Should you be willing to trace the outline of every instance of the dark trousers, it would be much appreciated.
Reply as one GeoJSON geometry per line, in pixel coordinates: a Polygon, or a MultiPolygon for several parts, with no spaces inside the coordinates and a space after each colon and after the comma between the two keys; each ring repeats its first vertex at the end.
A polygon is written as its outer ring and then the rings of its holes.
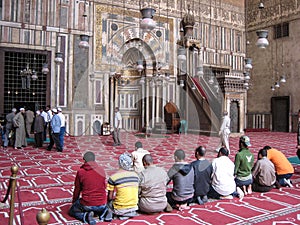
{"type": "Polygon", "coordinates": [[[107,211],[107,207],[105,203],[105,205],[95,206],[85,206],[81,204],[79,198],[77,201],[73,203],[69,211],[69,215],[85,223],[87,222],[85,219],[86,216],[88,212],[92,211],[98,216],[99,216],[100,221],[102,221],[104,220],[104,216],[107,211]]]}
{"type": "Polygon", "coordinates": [[[167,192],[166,195],[168,203],[170,204],[172,208],[175,208],[177,204],[179,205],[188,204],[193,202],[193,198],[191,198],[181,201],[174,200],[172,197],[172,192],[167,192]]]}
{"type": "Polygon", "coordinates": [[[252,190],[256,192],[267,192],[269,191],[274,187],[270,186],[263,186],[259,184],[255,181],[252,183],[252,190]]]}
{"type": "Polygon", "coordinates": [[[34,135],[35,139],[36,147],[42,147],[43,145],[43,139],[44,141],[43,136],[43,132],[38,132],[40,133],[35,133],[34,135]]]}
{"type": "Polygon", "coordinates": [[[293,174],[291,173],[287,174],[280,175],[276,174],[276,178],[280,185],[282,186],[286,186],[286,184],[284,180],[285,179],[290,179],[291,178],[293,174]]]}
{"type": "Polygon", "coordinates": [[[58,151],[60,151],[61,153],[62,149],[60,143],[59,137],[59,133],[52,133],[50,136],[50,143],[48,147],[47,146],[47,150],[51,150],[54,144],[56,145],[57,152],[58,151]]]}
{"type": "Polygon", "coordinates": [[[64,137],[66,128],[65,127],[61,127],[60,130],[59,138],[60,140],[61,147],[63,150],[64,144],[64,137]]]}
{"type": "MultiPolygon", "coordinates": [[[[44,130],[43,135],[44,141],[46,141],[47,133],[47,128],[49,123],[47,121],[44,126],[44,130]]],[[[49,138],[50,138],[50,137],[49,136],[49,138]]]]}
{"type": "Polygon", "coordinates": [[[121,144],[119,137],[120,128],[119,130],[119,128],[115,128],[113,132],[113,139],[115,144],[121,144]]]}

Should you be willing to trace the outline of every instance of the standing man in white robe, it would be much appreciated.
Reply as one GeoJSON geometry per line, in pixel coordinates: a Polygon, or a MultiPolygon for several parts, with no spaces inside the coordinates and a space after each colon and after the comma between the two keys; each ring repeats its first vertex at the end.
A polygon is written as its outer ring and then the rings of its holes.
{"type": "Polygon", "coordinates": [[[219,150],[222,146],[226,148],[230,154],[229,140],[230,132],[230,121],[231,121],[227,111],[226,110],[223,114],[222,124],[221,125],[219,133],[220,138],[220,142],[216,150],[218,153],[219,151],[219,150]]]}

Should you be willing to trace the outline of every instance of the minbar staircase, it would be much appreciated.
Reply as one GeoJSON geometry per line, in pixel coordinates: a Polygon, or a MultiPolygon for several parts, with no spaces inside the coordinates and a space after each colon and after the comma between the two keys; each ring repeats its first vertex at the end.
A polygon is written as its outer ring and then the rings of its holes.
{"type": "MultiPolygon", "coordinates": [[[[219,102],[216,97],[216,96],[211,95],[213,94],[209,92],[203,89],[203,86],[198,82],[200,81],[196,79],[189,76],[187,76],[186,81],[188,88],[192,91],[189,93],[193,93],[194,97],[194,98],[200,105],[207,117],[210,121],[211,125],[211,130],[213,131],[217,131],[219,130],[220,122],[219,118],[216,114],[220,115],[221,107],[220,103],[219,102]],[[193,90],[192,87],[196,87],[193,90]]],[[[209,88],[208,84],[206,88],[209,88]]]]}

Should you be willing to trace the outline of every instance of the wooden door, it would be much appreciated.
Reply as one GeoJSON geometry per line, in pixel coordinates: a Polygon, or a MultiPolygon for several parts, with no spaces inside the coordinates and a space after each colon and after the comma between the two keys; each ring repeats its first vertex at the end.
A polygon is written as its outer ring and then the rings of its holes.
{"type": "Polygon", "coordinates": [[[272,123],[273,131],[284,132],[288,132],[289,130],[289,111],[290,103],[289,96],[282,96],[278,97],[272,97],[271,101],[272,119],[272,123]]]}
{"type": "Polygon", "coordinates": [[[239,131],[239,105],[237,101],[232,101],[230,105],[230,115],[231,123],[231,127],[230,129],[232,133],[238,133],[239,131]]]}

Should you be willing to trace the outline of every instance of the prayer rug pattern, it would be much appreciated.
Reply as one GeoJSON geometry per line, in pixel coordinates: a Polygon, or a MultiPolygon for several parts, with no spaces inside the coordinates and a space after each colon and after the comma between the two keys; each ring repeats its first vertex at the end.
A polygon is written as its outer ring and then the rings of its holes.
{"type": "MultiPolygon", "coordinates": [[[[123,145],[114,148],[111,136],[95,136],[65,137],[65,147],[63,153],[59,153],[54,150],[50,152],[46,151],[46,143],[42,149],[36,149],[30,146],[20,150],[11,148],[0,150],[0,200],[4,198],[8,186],[8,182],[11,174],[10,167],[16,164],[19,168],[15,204],[15,225],[31,225],[36,224],[36,215],[42,208],[46,208],[52,216],[48,225],[70,225],[81,224],[80,222],[70,217],[67,212],[70,207],[76,172],[83,163],[82,156],[87,150],[95,153],[97,162],[103,166],[108,176],[118,169],[118,156],[125,151],[132,152],[136,141],[141,141],[146,149],[152,154],[156,165],[163,167],[167,170],[174,164],[173,154],[176,149],[182,149],[186,151],[187,161],[194,161],[194,149],[200,145],[206,146],[207,152],[206,158],[211,160],[217,156],[215,150],[220,138],[192,134],[184,135],[172,134],[158,138],[144,137],[128,132],[121,132],[121,138],[123,145]]],[[[174,210],[170,213],[163,213],[152,215],[141,215],[126,221],[115,220],[108,224],[130,224],[134,225],[151,224],[167,224],[171,225],[178,224],[260,224],[264,225],[275,224],[300,224],[300,165],[294,165],[295,173],[292,179],[295,188],[287,188],[275,189],[267,193],[255,193],[245,196],[241,202],[239,199],[210,201],[204,205],[193,205],[189,210],[181,211],[174,210]]],[[[294,157],[296,153],[296,134],[290,133],[256,132],[247,133],[251,140],[251,150],[256,156],[259,149],[267,145],[280,149],[288,157],[294,157]]],[[[0,225],[8,225],[9,209],[8,200],[0,209],[0,225]]],[[[238,148],[238,137],[230,137],[231,153],[230,157],[233,161],[238,148]]]]}

